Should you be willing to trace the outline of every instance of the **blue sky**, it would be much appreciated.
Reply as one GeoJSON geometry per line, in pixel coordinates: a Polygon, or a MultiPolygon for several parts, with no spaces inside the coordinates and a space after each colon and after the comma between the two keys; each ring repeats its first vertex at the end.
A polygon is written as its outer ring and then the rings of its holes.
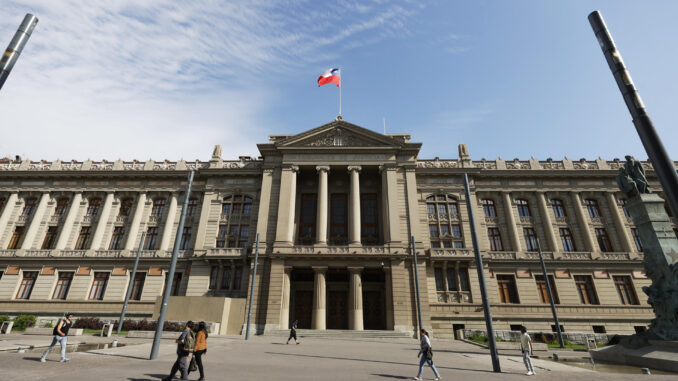
{"type": "Polygon", "coordinates": [[[0,95],[0,156],[24,155],[32,159],[197,159],[208,160],[214,144],[223,144],[225,158],[258,154],[255,144],[267,141],[268,134],[298,133],[333,120],[338,110],[337,88],[316,85],[315,80],[327,67],[341,67],[343,78],[343,116],[347,121],[381,132],[384,116],[389,133],[411,133],[412,140],[424,143],[420,158],[456,158],[458,144],[465,141],[473,159],[517,158],[620,158],[629,153],[645,160],[646,156],[586,18],[593,9],[601,10],[672,159],[678,160],[678,73],[674,68],[678,53],[678,25],[673,18],[678,11],[676,1],[390,1],[382,0],[346,1],[277,0],[171,2],[167,1],[4,1],[0,13],[0,44],[7,45],[25,12],[34,12],[41,20],[0,95]]]}

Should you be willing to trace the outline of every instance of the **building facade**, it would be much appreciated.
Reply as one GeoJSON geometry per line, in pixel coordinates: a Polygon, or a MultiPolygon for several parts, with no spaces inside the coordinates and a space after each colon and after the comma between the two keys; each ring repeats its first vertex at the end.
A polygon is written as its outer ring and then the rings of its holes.
{"type": "MultiPolygon", "coordinates": [[[[462,174],[470,175],[471,195],[490,302],[497,329],[513,329],[524,323],[534,330],[550,330],[553,326],[546,285],[538,260],[537,239],[541,243],[554,298],[564,331],[626,333],[643,330],[653,315],[641,288],[651,283],[642,272],[642,246],[615,182],[620,160],[472,160],[464,144],[459,146],[457,159],[418,159],[421,143],[410,142],[410,135],[377,133],[339,119],[296,135],[271,135],[268,143],[257,145],[262,157],[223,161],[219,145],[209,161],[148,162],[59,162],[5,161],[0,163],[0,314],[32,313],[51,317],[64,311],[113,318],[120,312],[137,249],[141,247],[141,261],[132,288],[128,317],[151,318],[156,300],[162,293],[184,201],[188,170],[195,170],[195,180],[188,201],[172,295],[247,298],[254,265],[254,247],[259,236],[259,258],[253,302],[253,321],[259,333],[287,328],[296,319],[300,328],[413,331],[417,325],[413,257],[409,238],[413,236],[417,252],[422,324],[440,335],[452,335],[453,329],[485,327],[462,174]]],[[[660,189],[649,162],[643,162],[653,189],[660,189]]]]}

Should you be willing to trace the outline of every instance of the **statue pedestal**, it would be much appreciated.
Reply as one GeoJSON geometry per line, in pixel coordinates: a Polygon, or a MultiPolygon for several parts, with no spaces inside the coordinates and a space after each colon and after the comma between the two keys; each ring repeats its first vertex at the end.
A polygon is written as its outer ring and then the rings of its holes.
{"type": "Polygon", "coordinates": [[[594,361],[650,368],[665,371],[674,372],[678,372],[678,341],[649,340],[649,345],[634,349],[626,347],[622,344],[610,346],[595,350],[591,350],[590,354],[594,361]]]}

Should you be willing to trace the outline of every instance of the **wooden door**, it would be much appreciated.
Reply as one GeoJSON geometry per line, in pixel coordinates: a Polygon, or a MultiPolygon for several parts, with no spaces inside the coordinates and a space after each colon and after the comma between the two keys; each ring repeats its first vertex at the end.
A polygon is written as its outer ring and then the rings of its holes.
{"type": "Polygon", "coordinates": [[[364,328],[368,330],[386,330],[384,300],[384,293],[381,291],[363,291],[363,308],[364,328]]]}
{"type": "Polygon", "coordinates": [[[346,291],[328,291],[327,310],[327,329],[348,329],[348,296],[346,291]]]}
{"type": "Polygon", "coordinates": [[[313,302],[313,291],[296,290],[294,294],[294,305],[292,321],[298,320],[298,329],[311,329],[313,302]]]}

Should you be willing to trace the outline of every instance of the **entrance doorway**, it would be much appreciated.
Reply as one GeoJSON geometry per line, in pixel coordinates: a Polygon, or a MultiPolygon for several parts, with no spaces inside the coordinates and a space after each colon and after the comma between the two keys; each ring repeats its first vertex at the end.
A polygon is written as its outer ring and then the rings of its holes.
{"type": "Polygon", "coordinates": [[[363,303],[363,322],[365,330],[386,330],[385,288],[385,279],[384,272],[380,269],[366,269],[362,271],[363,303]]]}
{"type": "Polygon", "coordinates": [[[298,320],[298,329],[310,329],[312,324],[313,296],[313,288],[314,274],[311,269],[294,269],[291,274],[290,304],[294,307],[290,309],[290,325],[294,320],[298,320]]]}
{"type": "Polygon", "coordinates": [[[329,269],[327,273],[327,306],[326,329],[348,329],[348,308],[349,274],[347,270],[343,269],[329,269]]]}

